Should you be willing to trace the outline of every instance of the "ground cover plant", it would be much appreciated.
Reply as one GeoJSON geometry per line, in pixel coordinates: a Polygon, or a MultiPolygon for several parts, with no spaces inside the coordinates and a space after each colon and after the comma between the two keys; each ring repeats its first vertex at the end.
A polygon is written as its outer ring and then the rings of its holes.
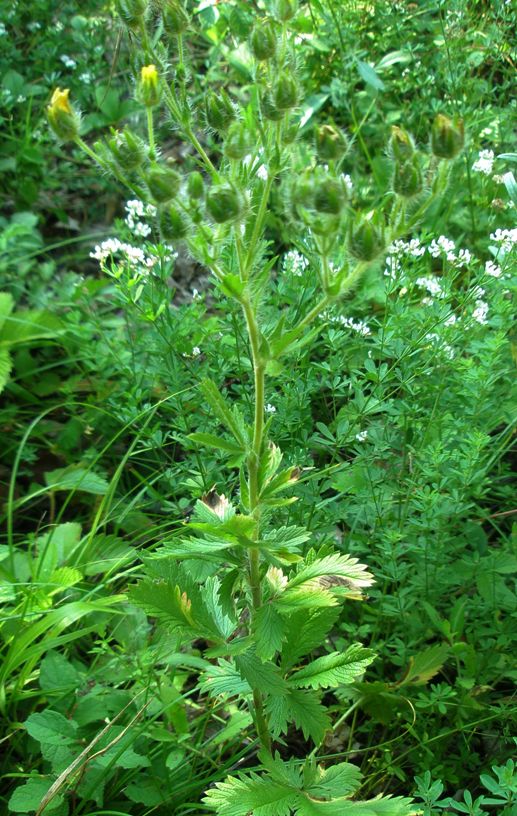
{"type": "MultiPolygon", "coordinates": [[[[511,542],[514,403],[511,320],[515,259],[515,185],[505,109],[481,142],[486,120],[438,95],[415,122],[385,85],[386,104],[400,113],[382,128],[367,113],[380,98],[377,50],[357,52],[364,8],[286,1],[264,5],[119,2],[117,9],[133,64],[134,85],[126,91],[131,119],[96,142],[81,123],[73,93],[60,86],[49,101],[47,117],[62,146],[62,163],[82,150],[129,199],[111,237],[92,249],[87,281],[66,269],[42,287],[34,222],[13,220],[5,233],[8,269],[14,270],[17,233],[29,242],[29,270],[21,288],[12,272],[2,300],[5,378],[5,545],[2,549],[2,709],[5,721],[5,804],[11,813],[307,813],[514,812],[515,790],[512,742],[515,553],[511,542]],[[323,88],[313,54],[350,58],[362,123],[323,88]]],[[[510,10],[471,15],[460,5],[458,26],[473,38],[474,24],[505,26],[510,10]]],[[[439,9],[421,7],[425,31],[448,21],[439,9]]],[[[370,21],[380,30],[397,10],[380,3],[370,21]]],[[[395,50],[387,29],[385,54],[395,50]]]]}

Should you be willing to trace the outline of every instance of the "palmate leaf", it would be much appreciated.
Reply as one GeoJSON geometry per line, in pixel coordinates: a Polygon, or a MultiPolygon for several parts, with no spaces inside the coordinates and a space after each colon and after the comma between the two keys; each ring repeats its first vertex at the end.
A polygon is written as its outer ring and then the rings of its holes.
{"type": "Polygon", "coordinates": [[[262,757],[268,772],[261,774],[253,773],[228,778],[205,793],[204,802],[220,816],[306,816],[409,816],[414,812],[411,799],[380,797],[374,800],[353,802],[348,798],[358,787],[361,777],[360,770],[347,763],[341,763],[325,770],[311,762],[306,762],[302,775],[292,763],[285,763],[277,756],[268,758],[262,757]]]}
{"type": "Polygon", "coordinates": [[[155,580],[148,578],[143,579],[130,590],[129,595],[133,602],[171,628],[181,630],[194,637],[204,637],[219,643],[224,643],[236,626],[222,610],[218,598],[219,581],[207,579],[203,590],[197,585],[187,571],[180,566],[171,564],[165,565],[158,560],[148,561],[148,568],[152,570],[168,569],[169,575],[155,580]]]}
{"type": "Polygon", "coordinates": [[[318,658],[292,674],[289,679],[289,685],[296,688],[327,688],[350,683],[363,674],[366,668],[375,658],[375,653],[358,643],[351,645],[344,653],[336,652],[318,658]]]}
{"type": "Polygon", "coordinates": [[[316,609],[308,612],[304,609],[297,611],[286,620],[286,637],[282,652],[282,667],[285,671],[290,668],[303,656],[308,654],[314,649],[319,648],[332,628],[340,613],[338,606],[327,608],[316,609]]]}
{"type": "Polygon", "coordinates": [[[332,725],[325,709],[316,693],[308,690],[294,689],[289,689],[285,695],[269,697],[266,702],[266,709],[268,713],[272,731],[275,738],[281,734],[286,734],[292,722],[302,731],[305,739],[312,739],[316,745],[321,743],[327,731],[332,725]]]}

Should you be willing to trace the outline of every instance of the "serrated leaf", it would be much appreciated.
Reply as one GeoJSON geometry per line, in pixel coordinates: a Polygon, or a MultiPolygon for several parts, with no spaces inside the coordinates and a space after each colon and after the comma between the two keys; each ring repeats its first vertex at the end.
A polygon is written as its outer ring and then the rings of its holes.
{"type": "Polygon", "coordinates": [[[243,778],[229,777],[223,782],[216,783],[215,787],[206,792],[203,802],[222,816],[247,816],[251,813],[255,816],[289,816],[298,798],[298,793],[286,786],[269,779],[253,774],[243,778]]]}
{"type": "Polygon", "coordinates": [[[266,661],[272,659],[275,653],[281,649],[284,631],[284,621],[272,604],[266,603],[256,613],[254,619],[254,630],[257,654],[261,659],[266,661]]]}
{"type": "Polygon", "coordinates": [[[312,610],[308,612],[304,610],[297,611],[289,617],[286,623],[286,641],[282,650],[282,667],[285,671],[290,668],[303,656],[320,647],[339,616],[340,612],[339,607],[331,607],[312,610]]]}
{"type": "Polygon", "coordinates": [[[222,425],[226,427],[233,435],[241,448],[246,448],[246,438],[242,431],[244,422],[240,416],[236,419],[236,411],[232,412],[225,401],[215,383],[208,379],[204,379],[200,384],[200,390],[222,425]]]}
{"type": "Polygon", "coordinates": [[[6,319],[11,313],[14,307],[14,300],[11,294],[7,292],[0,292],[0,332],[4,324],[6,319]]]}
{"type": "Polygon", "coordinates": [[[76,739],[77,725],[74,721],[68,719],[58,712],[50,710],[31,714],[24,724],[25,729],[33,738],[42,743],[59,745],[64,743],[68,744],[72,742],[76,739]]]}
{"type": "Polygon", "coordinates": [[[188,439],[198,444],[231,453],[236,455],[245,453],[245,448],[236,443],[213,434],[201,432],[196,432],[188,435],[188,439]]]}
{"type": "Polygon", "coordinates": [[[68,490],[72,491],[77,490],[95,495],[105,495],[109,488],[109,484],[106,479],[85,468],[69,467],[54,470],[44,474],[45,483],[51,490],[68,490]]]}
{"type": "Polygon", "coordinates": [[[358,643],[351,645],[344,653],[336,652],[318,658],[292,674],[289,679],[289,685],[296,688],[324,688],[335,687],[342,684],[349,684],[363,674],[366,668],[375,658],[375,653],[358,643]]]}
{"type": "Polygon", "coordinates": [[[247,681],[243,679],[235,667],[226,660],[219,660],[217,665],[212,666],[204,672],[199,681],[199,687],[201,691],[209,693],[213,696],[225,696],[229,697],[237,695],[250,696],[252,692],[251,687],[247,681]]]}
{"type": "Polygon", "coordinates": [[[284,696],[271,696],[266,701],[266,707],[270,720],[272,731],[275,736],[287,733],[290,726],[294,721],[295,726],[302,731],[305,739],[312,739],[315,744],[321,744],[326,732],[331,728],[331,722],[325,708],[318,697],[313,691],[297,689],[290,689],[284,696]]]}
{"type": "MultiPolygon", "coordinates": [[[[48,791],[53,781],[48,778],[31,778],[24,784],[16,788],[9,800],[8,805],[9,810],[15,813],[32,813],[36,811],[42,799],[48,791]]],[[[51,814],[55,816],[68,813],[68,808],[61,796],[55,796],[49,803],[45,810],[45,814],[51,814]]]]}
{"type": "Polygon", "coordinates": [[[287,686],[279,671],[277,666],[270,662],[263,662],[252,650],[235,657],[235,664],[242,678],[246,680],[252,688],[264,691],[268,694],[281,694],[285,693],[287,686]]]}
{"type": "Polygon", "coordinates": [[[446,644],[438,644],[427,649],[409,658],[409,664],[403,677],[396,685],[400,687],[407,685],[424,685],[436,675],[442,667],[448,656],[450,650],[446,644]]]}
{"type": "Polygon", "coordinates": [[[9,352],[6,348],[0,348],[0,393],[2,392],[9,380],[9,379],[13,364],[12,358],[9,352]]]}

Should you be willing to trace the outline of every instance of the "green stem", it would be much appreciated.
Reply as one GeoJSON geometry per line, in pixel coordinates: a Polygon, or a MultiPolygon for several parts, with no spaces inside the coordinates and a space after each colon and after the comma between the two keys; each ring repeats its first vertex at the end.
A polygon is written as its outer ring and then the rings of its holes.
{"type": "Polygon", "coordinates": [[[150,159],[154,161],[156,157],[156,152],[154,134],[153,111],[151,107],[146,107],[147,117],[148,138],[149,142],[149,155],[150,159]]]}
{"type": "Polygon", "coordinates": [[[254,225],[248,248],[246,260],[246,273],[248,277],[252,265],[255,249],[260,235],[262,231],[267,209],[268,202],[274,179],[274,175],[270,167],[269,170],[258,211],[256,216],[254,225]]]}
{"type": "MultiPolygon", "coordinates": [[[[260,503],[258,477],[260,458],[263,443],[264,429],[265,367],[260,354],[260,332],[253,307],[250,301],[246,298],[242,303],[250,341],[254,370],[255,404],[253,436],[252,447],[248,461],[248,482],[250,509],[251,514],[256,517],[255,540],[258,541],[260,533],[259,507],[260,503]]],[[[249,563],[249,583],[252,600],[251,618],[252,622],[255,614],[262,604],[262,597],[260,577],[260,553],[258,548],[250,547],[248,551],[249,563]]],[[[267,751],[271,751],[271,739],[264,710],[262,694],[257,688],[253,690],[253,700],[257,732],[262,745],[267,751]]]]}

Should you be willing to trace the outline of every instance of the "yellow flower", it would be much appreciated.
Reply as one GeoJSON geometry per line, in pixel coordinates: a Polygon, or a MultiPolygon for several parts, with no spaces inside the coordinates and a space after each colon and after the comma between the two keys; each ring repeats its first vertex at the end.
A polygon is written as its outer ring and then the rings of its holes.
{"type": "Polygon", "coordinates": [[[70,89],[61,90],[60,88],[56,88],[53,93],[48,110],[58,111],[57,110],[70,114],[72,113],[72,109],[69,100],[70,89]]]}
{"type": "Polygon", "coordinates": [[[137,96],[140,102],[147,107],[153,107],[159,104],[161,96],[161,90],[159,77],[155,64],[142,67],[139,81],[137,89],[137,96]]]}
{"type": "Polygon", "coordinates": [[[69,102],[69,89],[64,89],[56,88],[53,93],[50,103],[47,108],[47,115],[50,126],[59,140],[63,142],[72,141],[79,135],[80,117],[69,102]]]}

